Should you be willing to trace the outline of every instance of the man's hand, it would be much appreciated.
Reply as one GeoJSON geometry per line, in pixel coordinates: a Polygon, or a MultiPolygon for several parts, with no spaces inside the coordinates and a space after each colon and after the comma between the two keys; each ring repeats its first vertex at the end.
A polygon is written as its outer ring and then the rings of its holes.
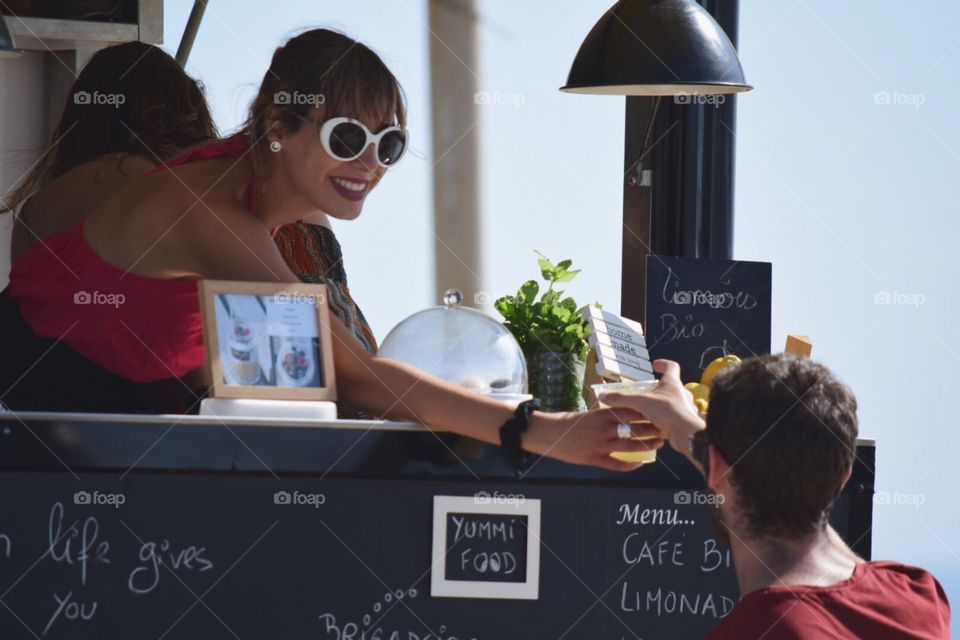
{"type": "Polygon", "coordinates": [[[642,414],[655,425],[667,434],[672,447],[690,457],[688,442],[689,436],[705,427],[704,422],[699,416],[690,393],[683,387],[680,377],[680,367],[676,362],[662,359],[653,362],[654,370],[662,375],[657,387],[650,393],[629,394],[613,392],[602,394],[598,399],[609,406],[626,408],[642,414]]]}

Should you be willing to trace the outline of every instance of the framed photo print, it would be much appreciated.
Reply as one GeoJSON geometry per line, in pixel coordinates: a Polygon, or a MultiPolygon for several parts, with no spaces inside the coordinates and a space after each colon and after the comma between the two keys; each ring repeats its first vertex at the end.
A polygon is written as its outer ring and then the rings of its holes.
{"type": "Polygon", "coordinates": [[[291,283],[266,283],[202,280],[199,285],[204,334],[212,396],[218,398],[257,398],[283,400],[336,400],[336,392],[326,287],[322,285],[291,283]]]}

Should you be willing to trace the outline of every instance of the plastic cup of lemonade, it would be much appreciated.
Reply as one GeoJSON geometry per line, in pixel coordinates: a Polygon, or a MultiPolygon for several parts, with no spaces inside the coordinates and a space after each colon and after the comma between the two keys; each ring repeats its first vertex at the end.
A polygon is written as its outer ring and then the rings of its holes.
{"type": "MultiPolygon", "coordinates": [[[[608,409],[608,405],[599,400],[599,394],[613,392],[627,394],[634,394],[649,393],[656,388],[658,381],[654,380],[634,381],[596,384],[590,385],[598,400],[598,407],[608,409]]],[[[638,462],[651,463],[656,461],[657,449],[647,451],[625,452],[614,452],[610,454],[614,459],[634,463],[638,462]]],[[[646,440],[657,439],[657,436],[649,436],[645,437],[632,437],[631,440],[646,440]]],[[[651,424],[649,420],[630,421],[630,424],[651,424]]]]}

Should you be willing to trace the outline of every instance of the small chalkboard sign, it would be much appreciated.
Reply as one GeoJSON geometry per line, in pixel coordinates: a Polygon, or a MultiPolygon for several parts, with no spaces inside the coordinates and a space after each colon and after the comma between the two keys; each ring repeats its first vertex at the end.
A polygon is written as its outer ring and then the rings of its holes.
{"type": "Polygon", "coordinates": [[[679,362],[684,381],[698,381],[702,371],[714,358],[734,353],[742,358],[770,353],[771,336],[771,263],[649,256],[647,262],[646,339],[651,359],[665,358],[679,362]]]}
{"type": "Polygon", "coordinates": [[[539,589],[540,500],[528,500],[515,496],[501,500],[482,492],[472,497],[434,496],[431,595],[463,598],[538,599],[539,589]]]}

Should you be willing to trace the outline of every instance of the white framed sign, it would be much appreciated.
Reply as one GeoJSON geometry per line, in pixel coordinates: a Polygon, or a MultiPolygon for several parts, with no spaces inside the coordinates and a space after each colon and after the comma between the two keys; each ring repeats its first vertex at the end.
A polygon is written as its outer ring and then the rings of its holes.
{"type": "Polygon", "coordinates": [[[434,496],[431,579],[431,597],[445,597],[536,600],[539,596],[541,517],[541,500],[512,496],[505,501],[481,492],[473,496],[434,496]]]}
{"type": "Polygon", "coordinates": [[[591,326],[595,330],[603,332],[615,338],[638,345],[646,347],[646,343],[641,323],[590,305],[583,313],[591,326]]]}
{"type": "Polygon", "coordinates": [[[655,380],[652,364],[648,359],[634,357],[600,343],[595,346],[598,360],[596,371],[599,375],[607,379],[621,379],[633,381],[655,380]]]}
{"type": "Polygon", "coordinates": [[[597,373],[605,379],[650,380],[655,378],[642,328],[640,323],[592,306],[583,312],[592,330],[589,340],[597,355],[597,373]]]}

